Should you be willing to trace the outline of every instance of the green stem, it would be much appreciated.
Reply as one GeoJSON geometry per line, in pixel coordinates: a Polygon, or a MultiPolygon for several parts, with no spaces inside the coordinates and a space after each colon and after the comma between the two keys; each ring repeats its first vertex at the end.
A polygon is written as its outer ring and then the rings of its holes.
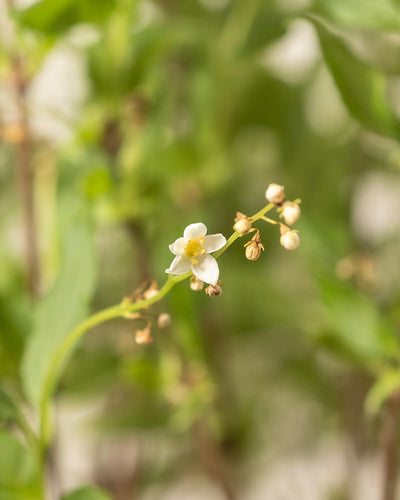
{"type": "MultiPolygon", "coordinates": [[[[46,451],[51,435],[50,408],[50,399],[58,378],[66,362],[68,356],[76,344],[83,336],[87,331],[104,322],[119,317],[123,317],[128,313],[133,313],[148,307],[162,299],[173,287],[176,284],[186,279],[192,275],[191,270],[183,275],[175,276],[170,275],[160,290],[151,298],[132,303],[133,302],[123,301],[119,304],[107,308],[98,312],[86,319],[70,332],[58,349],[55,353],[45,377],[40,399],[40,432],[39,439],[40,459],[40,466],[44,477],[46,451]]],[[[230,247],[235,240],[243,235],[235,231],[228,239],[223,247],[213,254],[216,259],[230,247]]],[[[263,218],[265,214],[275,206],[273,204],[269,204],[250,218],[251,223],[263,218]]]]}

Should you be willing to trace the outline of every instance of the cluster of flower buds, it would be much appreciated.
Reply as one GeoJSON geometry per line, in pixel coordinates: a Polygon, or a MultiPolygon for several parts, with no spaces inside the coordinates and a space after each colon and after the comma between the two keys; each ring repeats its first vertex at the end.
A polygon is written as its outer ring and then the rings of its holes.
{"type": "Polygon", "coordinates": [[[280,223],[280,234],[281,232],[280,242],[283,247],[288,250],[294,250],[300,245],[300,238],[297,231],[293,230],[288,227],[296,223],[300,216],[301,210],[299,205],[301,201],[297,199],[293,201],[286,200],[285,190],[284,186],[272,182],[267,188],[265,194],[267,201],[275,205],[282,219],[284,220],[285,224],[280,223]]]}

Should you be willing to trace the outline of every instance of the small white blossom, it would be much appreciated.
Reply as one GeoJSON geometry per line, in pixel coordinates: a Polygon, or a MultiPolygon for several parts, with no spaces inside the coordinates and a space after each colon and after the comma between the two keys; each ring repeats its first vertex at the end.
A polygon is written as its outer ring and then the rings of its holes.
{"type": "Polygon", "coordinates": [[[198,279],[212,285],[216,285],[219,277],[219,269],[216,259],[209,254],[216,251],[225,245],[226,239],[222,234],[206,235],[207,229],[203,223],[194,223],[185,228],[183,237],[178,238],[174,243],[169,246],[171,252],[176,256],[171,265],[166,271],[166,273],[177,275],[184,274],[191,270],[198,279]]]}

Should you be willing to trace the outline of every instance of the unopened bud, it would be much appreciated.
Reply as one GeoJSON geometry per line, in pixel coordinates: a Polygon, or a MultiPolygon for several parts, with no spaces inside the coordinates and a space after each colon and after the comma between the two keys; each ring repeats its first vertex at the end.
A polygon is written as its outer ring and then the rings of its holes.
{"type": "Polygon", "coordinates": [[[202,290],[204,286],[204,282],[195,276],[192,276],[190,280],[190,288],[195,291],[200,291],[202,290]]]}
{"type": "Polygon", "coordinates": [[[271,203],[273,203],[277,205],[281,204],[285,199],[285,197],[284,186],[275,183],[271,183],[267,188],[265,195],[266,199],[271,203]]]}
{"type": "Polygon", "coordinates": [[[164,328],[168,327],[171,323],[171,318],[169,314],[167,313],[163,313],[158,316],[157,324],[158,323],[159,328],[164,328]]]}
{"type": "Polygon", "coordinates": [[[154,280],[151,284],[143,293],[143,298],[146,300],[151,298],[158,294],[158,287],[154,280]]]}
{"type": "Polygon", "coordinates": [[[281,232],[280,243],[285,249],[290,250],[294,250],[299,246],[300,242],[300,238],[297,231],[291,230],[286,226],[282,224],[281,225],[281,232]]]}
{"type": "Polygon", "coordinates": [[[205,289],[205,293],[210,296],[220,296],[222,293],[221,281],[219,279],[216,285],[210,285],[205,289]]]}
{"type": "Polygon", "coordinates": [[[151,331],[151,327],[149,322],[143,330],[137,330],[135,334],[135,340],[137,344],[147,344],[152,342],[151,331]]]}
{"type": "Polygon", "coordinates": [[[264,247],[261,242],[261,241],[258,229],[257,231],[253,237],[250,241],[246,243],[245,248],[246,246],[245,255],[248,260],[255,261],[259,258],[261,253],[264,249],[264,247]]]}
{"type": "Polygon", "coordinates": [[[282,210],[281,214],[286,224],[291,225],[293,225],[298,219],[301,213],[300,205],[296,202],[289,201],[285,201],[282,205],[282,210]]]}
{"type": "Polygon", "coordinates": [[[235,223],[233,227],[234,230],[243,235],[249,232],[252,226],[250,219],[244,214],[240,212],[236,213],[235,223]]]}

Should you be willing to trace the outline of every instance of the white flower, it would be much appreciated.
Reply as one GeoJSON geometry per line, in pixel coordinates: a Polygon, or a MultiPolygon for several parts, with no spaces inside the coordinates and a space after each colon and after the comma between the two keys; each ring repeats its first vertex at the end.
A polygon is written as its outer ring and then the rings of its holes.
{"type": "Polygon", "coordinates": [[[176,256],[171,265],[166,271],[166,273],[177,275],[184,274],[191,270],[198,279],[209,284],[216,285],[219,277],[219,269],[216,259],[209,254],[218,250],[225,245],[226,239],[222,234],[206,235],[207,229],[203,223],[194,223],[185,228],[183,237],[178,238],[174,243],[169,246],[172,253],[176,256]]]}

